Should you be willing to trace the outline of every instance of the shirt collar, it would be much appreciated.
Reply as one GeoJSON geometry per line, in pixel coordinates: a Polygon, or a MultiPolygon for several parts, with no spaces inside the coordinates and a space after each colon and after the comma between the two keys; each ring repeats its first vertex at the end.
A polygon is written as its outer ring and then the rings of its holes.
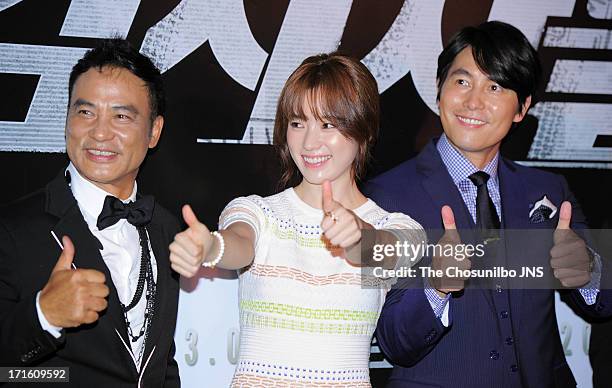
{"type": "MultiPolygon", "coordinates": [[[[462,154],[449,142],[445,134],[443,134],[438,141],[436,146],[441,158],[453,180],[456,185],[465,180],[469,180],[469,176],[479,170],[462,154]]],[[[498,178],[497,172],[499,157],[499,152],[497,152],[494,157],[482,170],[490,176],[493,183],[497,186],[498,178]]]]}
{"type": "MultiPolygon", "coordinates": [[[[80,175],[80,174],[71,162],[67,168],[66,171],[70,173],[71,182],[70,184],[71,190],[81,210],[94,219],[97,219],[102,209],[106,196],[113,195],[98,187],[80,175]]],[[[121,201],[127,203],[136,199],[137,188],[137,184],[135,181],[133,190],[128,199],[121,201]]]]}

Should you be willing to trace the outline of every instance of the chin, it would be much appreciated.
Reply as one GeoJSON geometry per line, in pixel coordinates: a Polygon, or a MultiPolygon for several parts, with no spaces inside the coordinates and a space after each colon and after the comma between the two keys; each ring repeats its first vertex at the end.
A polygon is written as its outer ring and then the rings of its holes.
{"type": "Polygon", "coordinates": [[[329,180],[327,178],[321,177],[310,177],[303,175],[303,180],[312,185],[322,185],[325,180],[329,180]]]}

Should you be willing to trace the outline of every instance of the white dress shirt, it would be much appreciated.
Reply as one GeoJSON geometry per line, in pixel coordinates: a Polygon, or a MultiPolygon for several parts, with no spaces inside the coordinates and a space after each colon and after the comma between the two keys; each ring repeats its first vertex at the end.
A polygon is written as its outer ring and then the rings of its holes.
{"type": "MultiPolygon", "coordinates": [[[[96,226],[98,217],[102,209],[105,198],[110,194],[96,186],[81,176],[71,162],[67,169],[71,176],[71,189],[81,212],[91,232],[100,242],[103,248],[100,252],[103,259],[110,272],[113,283],[117,291],[119,299],[126,306],[131,302],[136,290],[140,271],[141,257],[139,237],[137,228],[123,219],[101,231],[96,226]]],[[[144,316],[146,305],[146,286],[140,301],[127,314],[133,334],[138,334],[144,323],[144,316]]],[[[42,327],[57,338],[61,335],[59,330],[63,329],[49,324],[40,308],[39,299],[40,291],[36,298],[38,317],[42,327]]],[[[141,349],[144,345],[144,334],[135,342],[129,341],[128,346],[131,346],[132,357],[137,368],[139,369],[141,360],[137,359],[141,349]]],[[[157,279],[157,271],[155,258],[149,242],[149,248],[154,279],[157,279]]],[[[121,201],[125,203],[136,200],[137,186],[135,181],[133,191],[129,198],[121,201]]],[[[75,263],[78,268],[78,249],[75,253],[75,263]]]]}

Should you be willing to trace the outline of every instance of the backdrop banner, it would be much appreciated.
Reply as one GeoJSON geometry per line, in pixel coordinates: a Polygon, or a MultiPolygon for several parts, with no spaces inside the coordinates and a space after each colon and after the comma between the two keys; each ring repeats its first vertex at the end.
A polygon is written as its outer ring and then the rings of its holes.
{"type": "MultiPolygon", "coordinates": [[[[307,55],[339,50],[359,58],[375,75],[381,95],[382,119],[379,139],[368,175],[373,176],[415,155],[431,138],[441,133],[436,101],[436,63],[442,47],[459,28],[489,20],[507,21],[522,30],[542,57],[544,75],[537,102],[525,120],[511,132],[502,149],[504,155],[526,165],[550,169],[566,175],[594,228],[610,227],[612,187],[591,187],[612,177],[612,5],[606,0],[404,0],[273,0],[175,0],[151,1],[129,0],[0,0],[0,158],[3,183],[0,202],[7,202],[42,186],[67,164],[64,137],[69,72],[77,60],[101,38],[123,35],[160,67],[167,89],[168,106],[163,136],[157,150],[152,152],[139,176],[139,189],[154,196],[178,217],[181,205],[189,202],[204,223],[215,230],[220,211],[233,198],[254,193],[265,196],[278,191],[279,164],[271,143],[277,98],[286,78],[307,55]]],[[[238,324],[237,277],[234,272],[202,270],[200,278],[183,282],[176,335],[177,357],[184,386],[227,387],[238,356],[238,324]]],[[[589,326],[560,302],[558,318],[565,353],[580,387],[591,386],[591,372],[587,357],[589,326]]],[[[382,386],[390,367],[373,342],[371,360],[373,385],[382,386]]]]}

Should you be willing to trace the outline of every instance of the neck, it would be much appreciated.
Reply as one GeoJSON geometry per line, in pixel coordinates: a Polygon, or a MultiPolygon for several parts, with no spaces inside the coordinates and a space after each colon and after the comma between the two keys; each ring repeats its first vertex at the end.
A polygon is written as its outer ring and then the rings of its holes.
{"type": "Polygon", "coordinates": [[[475,152],[473,152],[462,150],[456,147],[455,148],[469,161],[479,170],[483,170],[495,157],[499,151],[499,144],[498,144],[488,149],[475,152]]]}
{"type": "MultiPolygon", "coordinates": [[[[333,199],[338,202],[344,207],[348,209],[354,209],[364,204],[368,200],[359,190],[354,179],[351,178],[347,180],[338,179],[331,182],[332,187],[333,199]]],[[[297,186],[294,189],[299,198],[310,206],[318,209],[322,209],[322,184],[312,184],[303,179],[301,183],[297,186]]]]}
{"type": "Polygon", "coordinates": [[[84,178],[92,184],[111,195],[123,201],[127,200],[131,196],[134,189],[135,181],[134,179],[129,180],[126,182],[121,182],[121,184],[109,183],[107,184],[94,181],[84,178]]]}
{"type": "Polygon", "coordinates": [[[479,170],[483,170],[488,163],[492,160],[495,154],[481,156],[483,155],[474,155],[464,154],[465,157],[479,170]]]}
{"type": "Polygon", "coordinates": [[[119,187],[104,185],[99,185],[94,182],[93,183],[102,189],[106,191],[114,196],[119,199],[123,201],[127,200],[131,195],[133,191],[134,185],[134,181],[132,181],[129,187],[119,187]]]}
{"type": "Polygon", "coordinates": [[[135,180],[138,173],[138,170],[113,181],[105,182],[101,182],[93,179],[86,174],[82,173],[72,162],[70,164],[82,180],[86,181],[107,193],[121,200],[127,200],[133,193],[136,182],[135,180]]]}

